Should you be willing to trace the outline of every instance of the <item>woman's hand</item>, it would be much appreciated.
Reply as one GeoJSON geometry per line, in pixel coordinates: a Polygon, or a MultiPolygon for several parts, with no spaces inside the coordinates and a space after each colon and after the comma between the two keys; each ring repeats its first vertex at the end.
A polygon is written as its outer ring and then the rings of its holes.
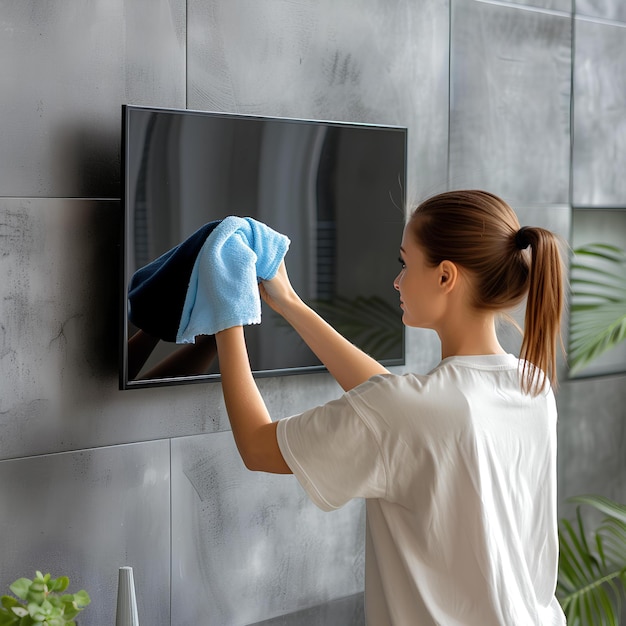
{"type": "Polygon", "coordinates": [[[268,281],[262,281],[259,287],[261,297],[273,310],[283,316],[285,315],[285,311],[290,304],[298,303],[300,299],[298,295],[293,288],[288,277],[286,267],[284,261],[282,261],[274,278],[268,281]]]}

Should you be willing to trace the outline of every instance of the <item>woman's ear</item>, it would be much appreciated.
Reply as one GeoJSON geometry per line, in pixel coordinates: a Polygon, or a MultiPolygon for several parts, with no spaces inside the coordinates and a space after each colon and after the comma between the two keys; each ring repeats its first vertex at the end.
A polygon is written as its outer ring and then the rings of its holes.
{"type": "Polygon", "coordinates": [[[450,261],[444,260],[439,264],[439,286],[447,293],[453,290],[458,280],[459,273],[456,264],[450,261]]]}

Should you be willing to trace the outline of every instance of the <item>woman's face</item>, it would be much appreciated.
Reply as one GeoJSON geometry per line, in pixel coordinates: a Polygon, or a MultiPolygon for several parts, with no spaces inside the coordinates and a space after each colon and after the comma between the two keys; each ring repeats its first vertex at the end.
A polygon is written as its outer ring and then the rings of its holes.
{"type": "Polygon", "coordinates": [[[404,230],[400,251],[400,260],[402,269],[394,281],[394,288],[400,293],[400,305],[403,311],[403,322],[406,326],[436,329],[437,323],[443,312],[442,272],[439,266],[432,267],[428,264],[424,253],[415,240],[407,225],[404,230]]]}

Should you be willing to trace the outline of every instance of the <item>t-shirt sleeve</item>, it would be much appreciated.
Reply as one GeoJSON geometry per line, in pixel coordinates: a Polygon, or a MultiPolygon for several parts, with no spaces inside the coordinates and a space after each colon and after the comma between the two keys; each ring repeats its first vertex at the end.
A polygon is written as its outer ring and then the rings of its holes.
{"type": "Polygon", "coordinates": [[[351,499],[359,497],[368,498],[385,497],[387,485],[385,465],[376,434],[355,410],[345,395],[339,399],[296,416],[278,421],[277,436],[279,446],[286,462],[309,496],[318,507],[327,511],[339,508],[351,499]]]}

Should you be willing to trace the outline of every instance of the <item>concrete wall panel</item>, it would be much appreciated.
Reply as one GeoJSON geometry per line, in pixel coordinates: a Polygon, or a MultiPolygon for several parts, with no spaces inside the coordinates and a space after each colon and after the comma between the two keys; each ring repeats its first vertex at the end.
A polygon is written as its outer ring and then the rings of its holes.
{"type": "Polygon", "coordinates": [[[185,0],[91,0],[83,2],[9,0],[2,3],[0,23],[0,112],[3,122],[0,128],[0,192],[1,196],[72,197],[119,197],[119,163],[121,104],[127,103],[185,107],[185,0]]]}
{"type": "Polygon", "coordinates": [[[190,0],[189,4],[188,61],[188,107],[251,114],[403,125],[409,128],[409,170],[408,197],[412,204],[417,197],[445,189],[447,164],[448,40],[448,4],[446,0],[426,0],[421,2],[389,3],[382,0],[335,2],[328,0],[298,3],[283,0],[261,3],[250,3],[243,0],[190,0]]]}
{"type": "Polygon", "coordinates": [[[140,622],[157,626],[169,626],[170,572],[170,486],[169,442],[161,441],[18,459],[0,462],[0,534],[3,538],[0,583],[2,594],[9,593],[8,585],[20,577],[34,578],[36,569],[56,577],[66,574],[70,579],[70,593],[84,588],[91,596],[91,603],[80,616],[80,626],[99,626],[115,623],[118,571],[121,566],[133,566],[140,622]]]}
{"type": "Polygon", "coordinates": [[[571,40],[571,21],[570,17],[467,0],[452,0],[450,138],[450,187],[455,188],[471,187],[486,188],[513,203],[569,203],[571,40]]]}
{"type": "MultiPolygon", "coordinates": [[[[622,503],[626,502],[626,484],[624,480],[626,473],[626,405],[623,392],[625,376],[609,376],[564,383],[557,398],[560,418],[558,428],[558,468],[559,490],[562,497],[587,494],[601,494],[622,503]]],[[[563,502],[562,514],[574,520],[574,505],[563,502]]]]}
{"type": "Polygon", "coordinates": [[[626,166],[626,152],[623,147],[626,143],[626,25],[612,25],[576,18],[574,73],[573,146],[573,203],[578,206],[626,206],[626,180],[624,173],[626,166]]]}
{"type": "Polygon", "coordinates": [[[315,507],[293,477],[249,472],[241,462],[230,432],[172,440],[172,623],[223,626],[252,623],[355,594],[362,590],[364,573],[364,507],[362,501],[354,501],[337,511],[325,513],[315,507]]]}

